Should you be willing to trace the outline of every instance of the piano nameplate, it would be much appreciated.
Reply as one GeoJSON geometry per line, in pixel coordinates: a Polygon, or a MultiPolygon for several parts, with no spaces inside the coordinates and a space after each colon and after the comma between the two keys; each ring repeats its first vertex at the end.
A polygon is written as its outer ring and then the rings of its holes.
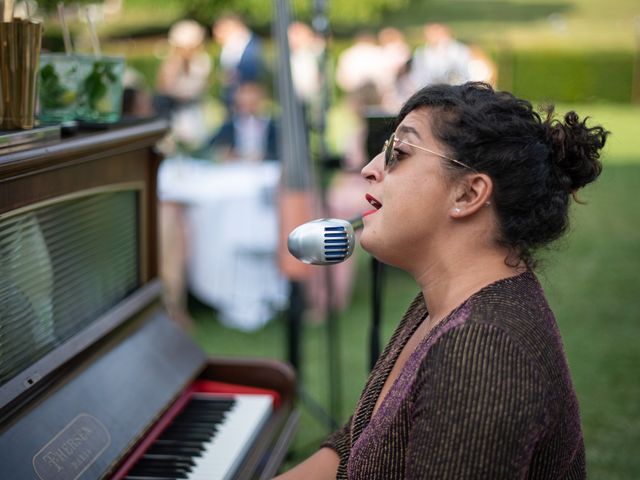
{"type": "Polygon", "coordinates": [[[41,480],[75,480],[95,462],[98,458],[109,446],[111,442],[111,438],[107,429],[98,419],[88,414],[82,413],[75,418],[33,457],[33,466],[36,473],[41,480]]]}

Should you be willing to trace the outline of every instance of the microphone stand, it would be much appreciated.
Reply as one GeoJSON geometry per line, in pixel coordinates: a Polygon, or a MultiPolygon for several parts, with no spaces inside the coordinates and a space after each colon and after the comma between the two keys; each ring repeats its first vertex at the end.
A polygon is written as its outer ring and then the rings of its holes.
{"type": "MultiPolygon", "coordinates": [[[[273,30],[278,50],[278,60],[277,91],[282,110],[281,117],[282,124],[279,133],[283,171],[280,196],[281,208],[281,228],[295,220],[298,225],[311,213],[311,198],[312,184],[307,133],[303,130],[304,120],[301,108],[294,95],[290,64],[290,53],[287,35],[287,31],[290,21],[289,0],[274,0],[273,30]]],[[[326,419],[327,415],[323,413],[321,407],[306,394],[302,386],[302,345],[303,315],[305,308],[305,280],[308,276],[308,269],[302,269],[297,259],[293,263],[286,261],[288,255],[283,255],[280,261],[283,272],[289,277],[291,289],[289,306],[286,316],[289,361],[296,371],[297,391],[302,401],[309,406],[312,411],[326,419]]]]}
{"type": "MultiPolygon", "coordinates": [[[[327,196],[328,172],[326,166],[328,156],[326,142],[326,115],[329,105],[329,85],[327,79],[327,47],[329,28],[328,18],[326,14],[326,0],[314,0],[314,16],[312,22],[313,29],[324,39],[324,46],[319,61],[319,73],[321,77],[321,86],[320,105],[318,110],[316,127],[318,140],[318,165],[320,182],[320,194],[323,211],[328,214],[328,205],[327,196]]],[[[341,413],[341,377],[340,373],[341,360],[339,344],[339,331],[334,303],[334,287],[331,268],[327,268],[324,273],[325,279],[326,302],[325,309],[325,321],[327,328],[328,365],[329,416],[331,429],[337,428],[338,424],[337,420],[341,413]]]]}
{"type": "Polygon", "coordinates": [[[372,256],[371,258],[372,280],[372,322],[369,343],[370,347],[369,370],[372,370],[380,354],[380,330],[381,318],[384,265],[372,256]]]}
{"type": "MultiPolygon", "coordinates": [[[[291,74],[290,55],[287,33],[290,20],[289,6],[290,0],[275,0],[273,25],[278,47],[278,74],[277,78],[278,96],[282,109],[282,126],[279,139],[282,147],[283,178],[281,195],[282,213],[286,211],[287,202],[294,208],[289,208],[289,215],[281,217],[281,227],[302,213],[310,213],[311,199],[312,184],[309,158],[308,133],[304,131],[305,119],[299,101],[295,98],[291,74]]],[[[329,346],[329,385],[331,414],[325,413],[321,405],[308,395],[303,387],[302,374],[303,367],[302,334],[304,326],[302,318],[305,307],[305,281],[308,277],[308,269],[301,269],[299,265],[294,265],[282,260],[288,258],[285,254],[281,259],[281,267],[290,279],[291,290],[289,307],[286,317],[288,328],[288,348],[289,360],[296,371],[297,379],[297,392],[302,402],[310,409],[311,413],[321,418],[329,429],[335,429],[337,425],[336,419],[340,411],[339,372],[339,356],[335,315],[332,304],[333,288],[331,277],[327,275],[327,331],[329,346]]],[[[323,96],[317,128],[320,137],[319,154],[320,160],[327,156],[324,142],[325,116],[327,97],[323,96]]],[[[324,11],[324,1],[316,0],[314,26],[326,35],[328,23],[324,11]]],[[[320,189],[322,205],[326,208],[326,197],[323,188],[325,182],[321,181],[320,189]]],[[[325,49],[320,67],[324,76],[325,49]]],[[[298,226],[304,219],[299,218],[298,226]]]]}

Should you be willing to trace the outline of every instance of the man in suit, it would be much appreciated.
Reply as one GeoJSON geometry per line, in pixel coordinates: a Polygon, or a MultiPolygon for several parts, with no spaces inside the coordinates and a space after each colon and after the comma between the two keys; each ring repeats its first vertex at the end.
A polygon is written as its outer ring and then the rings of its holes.
{"type": "Polygon", "coordinates": [[[233,100],[235,90],[242,84],[248,82],[259,82],[264,77],[264,69],[262,47],[260,40],[237,15],[229,14],[218,18],[213,24],[212,31],[214,39],[221,45],[220,64],[223,74],[223,99],[226,106],[230,110],[233,100]]]}
{"type": "Polygon", "coordinates": [[[263,86],[255,82],[245,82],[237,87],[234,94],[234,104],[232,112],[229,117],[210,141],[209,145],[213,147],[216,157],[224,161],[239,160],[258,162],[264,160],[278,160],[276,128],[274,121],[265,109],[265,92],[263,86]]]}

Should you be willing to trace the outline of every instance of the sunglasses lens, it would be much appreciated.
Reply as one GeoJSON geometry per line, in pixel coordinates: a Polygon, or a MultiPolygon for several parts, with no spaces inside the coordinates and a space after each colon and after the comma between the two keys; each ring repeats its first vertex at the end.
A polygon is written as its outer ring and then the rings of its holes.
{"type": "Polygon", "coordinates": [[[394,146],[395,134],[391,134],[390,138],[385,142],[384,150],[385,162],[385,167],[390,167],[393,162],[393,150],[394,146]]]}

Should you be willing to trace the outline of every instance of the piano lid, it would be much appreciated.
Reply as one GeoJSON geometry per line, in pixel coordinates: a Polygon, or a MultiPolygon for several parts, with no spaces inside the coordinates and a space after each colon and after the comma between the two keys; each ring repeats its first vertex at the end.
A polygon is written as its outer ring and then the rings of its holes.
{"type": "Polygon", "coordinates": [[[77,478],[101,478],[109,472],[121,458],[203,367],[206,359],[205,354],[154,304],[108,338],[42,400],[22,411],[14,422],[0,431],[0,477],[14,479],[71,480],[77,478]]]}

